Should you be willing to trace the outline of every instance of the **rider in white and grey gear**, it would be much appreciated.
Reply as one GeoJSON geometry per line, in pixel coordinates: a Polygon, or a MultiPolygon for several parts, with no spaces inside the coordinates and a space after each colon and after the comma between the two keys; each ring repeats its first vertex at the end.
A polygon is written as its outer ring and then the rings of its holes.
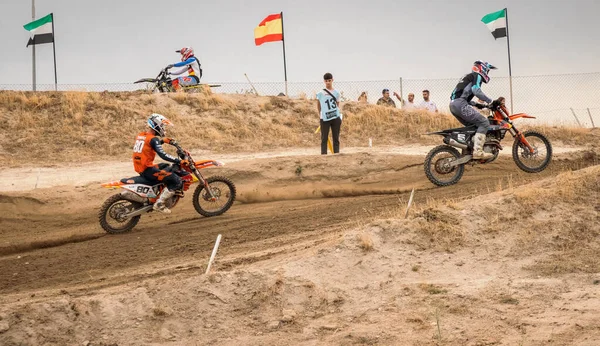
{"type": "Polygon", "coordinates": [[[486,104],[479,104],[472,101],[474,96],[486,103],[491,103],[492,99],[485,95],[481,89],[482,82],[487,83],[490,79],[487,73],[492,69],[496,69],[496,67],[486,62],[480,61],[476,61],[471,72],[463,77],[454,90],[451,96],[450,109],[451,113],[465,126],[476,125],[477,129],[474,139],[473,156],[474,159],[488,159],[493,157],[493,153],[487,153],[483,151],[487,132],[490,125],[489,120],[471,106],[474,106],[479,108],[486,104]]]}

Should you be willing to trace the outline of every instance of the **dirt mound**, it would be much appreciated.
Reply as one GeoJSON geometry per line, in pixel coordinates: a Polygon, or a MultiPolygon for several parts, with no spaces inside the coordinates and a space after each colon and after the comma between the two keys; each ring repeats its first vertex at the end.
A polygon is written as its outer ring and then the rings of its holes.
{"type": "Polygon", "coordinates": [[[61,344],[118,345],[151,344],[262,345],[291,344],[472,345],[565,344],[592,345],[599,339],[600,296],[598,292],[600,263],[596,255],[600,249],[600,166],[595,166],[524,185],[499,184],[493,193],[464,200],[418,200],[408,219],[403,219],[404,203],[397,204],[385,217],[372,222],[359,221],[342,232],[320,232],[319,238],[301,238],[298,234],[289,242],[267,251],[254,249],[241,256],[227,251],[236,244],[225,242],[216,265],[216,273],[203,277],[204,258],[164,269],[160,275],[122,285],[91,291],[69,288],[3,297],[0,312],[0,344],[61,344]]]}
{"type": "MultiPolygon", "coordinates": [[[[49,92],[24,92],[0,91],[0,118],[4,123],[5,134],[0,139],[0,160],[11,165],[29,165],[33,162],[46,165],[107,160],[123,160],[129,158],[133,137],[144,129],[146,117],[153,112],[164,114],[177,125],[168,131],[170,136],[175,137],[187,148],[223,152],[257,152],[272,149],[307,147],[318,147],[319,135],[314,132],[319,123],[314,101],[244,95],[190,94],[146,94],[139,92],[125,93],[49,92]]],[[[440,139],[423,135],[430,131],[460,126],[458,122],[450,115],[409,112],[371,105],[348,102],[343,105],[344,122],[342,134],[343,146],[366,146],[370,137],[378,145],[396,145],[408,143],[438,143],[440,139]]],[[[552,142],[561,141],[565,144],[585,145],[597,141],[598,134],[587,129],[553,128],[542,127],[537,129],[550,135],[552,142]]]]}

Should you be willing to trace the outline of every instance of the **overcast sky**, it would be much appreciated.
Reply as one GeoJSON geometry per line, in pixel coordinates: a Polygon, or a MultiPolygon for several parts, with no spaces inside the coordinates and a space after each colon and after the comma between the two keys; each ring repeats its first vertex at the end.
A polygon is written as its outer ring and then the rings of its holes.
{"type": "MultiPolygon", "coordinates": [[[[36,0],[36,19],[54,11],[59,83],[95,83],[130,82],[143,77],[153,77],[165,65],[179,61],[175,50],[188,45],[194,48],[203,65],[205,81],[245,81],[244,72],[255,81],[277,81],[283,79],[282,49],[280,42],[268,43],[258,47],[254,46],[253,29],[268,14],[283,11],[289,81],[319,81],[327,70],[338,80],[381,80],[403,78],[455,78],[467,72],[475,59],[485,59],[498,66],[497,76],[508,76],[506,39],[495,40],[480,19],[486,14],[508,7],[514,75],[558,74],[600,71],[600,37],[600,0],[436,0],[422,1],[388,0],[355,1],[325,0],[238,0],[175,2],[152,0],[36,0]]],[[[29,84],[31,80],[31,49],[25,47],[30,35],[22,26],[31,20],[31,0],[0,0],[0,84],[29,84]]],[[[53,83],[52,44],[37,46],[38,83],[53,83]]]]}

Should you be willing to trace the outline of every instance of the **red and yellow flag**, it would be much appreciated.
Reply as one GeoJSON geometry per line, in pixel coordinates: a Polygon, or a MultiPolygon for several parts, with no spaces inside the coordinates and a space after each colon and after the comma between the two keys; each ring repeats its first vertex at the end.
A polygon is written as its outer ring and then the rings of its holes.
{"type": "Polygon", "coordinates": [[[266,42],[281,41],[283,40],[283,31],[281,14],[271,14],[264,19],[254,30],[255,41],[256,47],[266,42]]]}

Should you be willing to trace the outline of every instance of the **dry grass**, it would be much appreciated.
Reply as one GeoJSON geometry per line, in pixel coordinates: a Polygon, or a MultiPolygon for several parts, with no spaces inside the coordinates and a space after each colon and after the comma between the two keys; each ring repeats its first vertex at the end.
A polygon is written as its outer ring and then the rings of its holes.
{"type": "Polygon", "coordinates": [[[462,246],[465,240],[465,234],[460,225],[460,220],[450,212],[446,212],[436,208],[429,207],[416,214],[416,218],[418,227],[415,231],[418,237],[413,242],[421,249],[433,249],[439,251],[451,252],[462,246]]]}
{"type": "Polygon", "coordinates": [[[526,130],[532,130],[544,133],[549,139],[560,142],[567,145],[587,145],[593,143],[597,143],[600,139],[600,131],[597,129],[592,129],[564,126],[527,126],[523,120],[524,126],[520,126],[519,129],[526,130]]]}
{"type": "MultiPolygon", "coordinates": [[[[294,147],[318,146],[320,136],[314,132],[319,123],[314,100],[293,100],[281,97],[258,97],[251,95],[222,95],[206,92],[195,94],[178,93],[161,95],[138,92],[123,93],[53,92],[24,92],[0,91],[0,119],[4,120],[3,134],[0,138],[0,158],[11,165],[31,163],[78,162],[110,159],[126,159],[130,156],[131,139],[144,128],[147,116],[155,111],[172,119],[176,126],[169,133],[188,148],[227,152],[238,151],[256,151],[294,147]]],[[[365,146],[370,137],[379,145],[399,145],[407,143],[437,143],[439,138],[422,135],[427,132],[460,125],[452,116],[417,112],[404,112],[400,110],[349,102],[343,105],[344,122],[341,139],[344,146],[365,146]]],[[[584,143],[595,136],[582,130],[570,129],[565,136],[575,143],[584,143]]],[[[548,128],[552,137],[560,135],[562,129],[548,128]]]]}
{"type": "Polygon", "coordinates": [[[371,235],[365,232],[361,232],[361,233],[357,235],[358,245],[362,250],[367,251],[365,252],[372,251],[374,248],[374,243],[371,235]]]}
{"type": "Polygon", "coordinates": [[[442,288],[436,285],[430,284],[420,284],[419,287],[422,290],[426,292],[431,295],[433,295],[444,294],[448,292],[448,290],[442,288]]]}
{"type": "Polygon", "coordinates": [[[596,273],[600,271],[600,259],[597,255],[600,251],[600,166],[594,166],[583,170],[564,173],[556,177],[553,181],[547,180],[539,184],[516,191],[509,207],[516,211],[513,217],[521,221],[506,224],[515,226],[505,228],[515,233],[515,244],[513,252],[516,256],[535,254],[542,255],[535,263],[527,268],[538,275],[549,276],[568,273],[596,273]]]}

